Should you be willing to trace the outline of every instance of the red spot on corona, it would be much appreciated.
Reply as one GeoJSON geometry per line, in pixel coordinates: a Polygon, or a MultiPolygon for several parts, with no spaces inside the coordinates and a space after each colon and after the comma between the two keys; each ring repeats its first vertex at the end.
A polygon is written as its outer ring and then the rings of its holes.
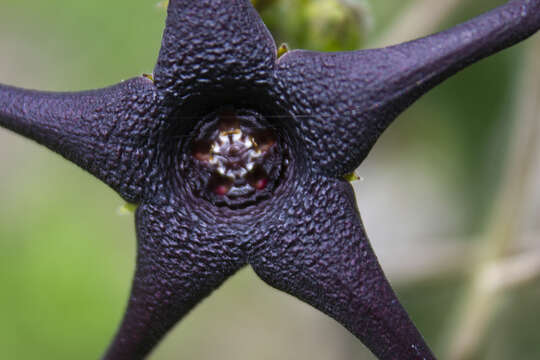
{"type": "Polygon", "coordinates": [[[219,115],[220,119],[219,124],[219,129],[221,132],[225,132],[232,131],[239,129],[240,125],[239,121],[235,112],[230,110],[225,110],[219,115]]]}
{"type": "Polygon", "coordinates": [[[193,155],[197,160],[206,162],[210,160],[211,158],[211,143],[208,141],[199,141],[193,144],[193,149],[192,151],[193,155]]]}
{"type": "Polygon", "coordinates": [[[233,184],[231,179],[219,175],[215,175],[211,178],[210,183],[210,187],[214,193],[220,196],[224,196],[228,194],[233,184]]]}
{"type": "Polygon", "coordinates": [[[248,179],[250,186],[257,190],[263,190],[267,185],[269,181],[266,173],[262,168],[258,167],[257,168],[256,168],[249,174],[248,175],[248,179]]]}
{"type": "Polygon", "coordinates": [[[255,139],[258,145],[258,150],[262,152],[263,153],[265,153],[270,150],[270,148],[274,145],[276,141],[275,137],[271,131],[269,130],[265,130],[267,131],[262,131],[255,135],[255,139]]]}
{"type": "Polygon", "coordinates": [[[263,190],[266,186],[268,183],[268,179],[266,178],[263,178],[259,179],[255,182],[254,187],[258,190],[263,190]]]}
{"type": "Polygon", "coordinates": [[[216,194],[222,196],[226,195],[229,191],[230,190],[230,186],[223,184],[218,184],[214,190],[216,194]]]}

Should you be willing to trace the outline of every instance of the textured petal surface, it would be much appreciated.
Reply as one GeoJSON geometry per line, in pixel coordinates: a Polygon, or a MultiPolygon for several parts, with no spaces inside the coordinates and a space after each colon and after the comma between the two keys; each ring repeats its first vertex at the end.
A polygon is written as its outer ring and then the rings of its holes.
{"type": "Polygon", "coordinates": [[[216,241],[216,234],[212,233],[206,235],[200,224],[170,205],[166,199],[158,204],[144,205],[138,208],[136,216],[138,243],[138,253],[137,266],[128,307],[122,324],[113,343],[104,359],[113,360],[132,360],[144,358],[174,324],[180,319],[197,303],[207,295],[244,264],[244,260],[234,242],[229,239],[220,239],[216,241]]]}
{"type": "Polygon", "coordinates": [[[400,113],[427,91],[453,74],[470,64],[520,41],[534,33],[540,28],[540,0],[516,0],[444,32],[414,41],[383,49],[328,54],[305,51],[293,51],[280,58],[276,75],[284,99],[298,116],[298,123],[309,147],[311,155],[319,167],[332,174],[343,175],[354,170],[366,156],[379,136],[400,113]]]}
{"type": "Polygon", "coordinates": [[[99,178],[120,193],[126,200],[134,202],[140,198],[152,159],[152,150],[147,145],[148,135],[155,126],[152,116],[155,109],[156,96],[153,84],[145,78],[135,78],[105,89],[75,93],[54,93],[25,90],[0,84],[0,125],[44,145],[75,163],[99,178]]]}
{"type": "Polygon", "coordinates": [[[311,180],[304,186],[300,186],[297,194],[290,199],[287,215],[282,215],[279,222],[274,224],[266,245],[251,255],[250,263],[258,274],[272,286],[298,297],[334,318],[356,335],[379,359],[434,359],[427,346],[400,304],[381,270],[365,234],[357,209],[351,186],[344,181],[316,178],[311,180]]]}
{"type": "Polygon", "coordinates": [[[236,91],[239,86],[249,88],[267,81],[276,57],[275,43],[263,22],[248,0],[170,0],[167,20],[160,53],[154,73],[157,86],[173,96],[183,97],[199,90],[211,87],[213,91],[221,91],[233,86],[236,91]]]}

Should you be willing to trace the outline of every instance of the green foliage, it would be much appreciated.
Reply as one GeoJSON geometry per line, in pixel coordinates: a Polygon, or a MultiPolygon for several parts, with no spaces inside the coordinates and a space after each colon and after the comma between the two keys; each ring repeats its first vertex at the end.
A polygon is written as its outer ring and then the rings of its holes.
{"type": "Polygon", "coordinates": [[[261,15],[272,32],[278,43],[285,42],[289,44],[292,49],[301,48],[324,51],[337,51],[345,49],[351,50],[360,48],[365,36],[367,24],[369,22],[368,15],[359,1],[349,2],[338,0],[307,0],[289,1],[268,0],[264,1],[255,1],[256,4],[260,3],[262,8],[261,15]]]}

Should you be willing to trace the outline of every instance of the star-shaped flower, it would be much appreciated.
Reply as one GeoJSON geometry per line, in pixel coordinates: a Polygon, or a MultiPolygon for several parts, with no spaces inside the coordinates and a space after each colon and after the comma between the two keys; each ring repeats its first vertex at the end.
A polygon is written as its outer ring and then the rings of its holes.
{"type": "Polygon", "coordinates": [[[388,48],[340,53],[324,53],[296,50],[277,58],[276,44],[248,0],[171,0],[161,49],[153,76],[141,76],[105,89],[76,93],[45,93],[0,85],[0,125],[41,143],[93,174],[118,192],[128,202],[137,204],[136,219],[138,250],[136,270],[126,315],[104,359],[142,359],[189,310],[240,268],[248,264],[270,285],[293,295],[333,317],[357,336],[380,359],[431,359],[435,358],[399,303],[379,265],[365,234],[350,184],[343,178],[361,163],[385,128],[422,94],[464,67],[524,39],[540,29],[540,0],[516,0],[448,31],[388,48]]]}

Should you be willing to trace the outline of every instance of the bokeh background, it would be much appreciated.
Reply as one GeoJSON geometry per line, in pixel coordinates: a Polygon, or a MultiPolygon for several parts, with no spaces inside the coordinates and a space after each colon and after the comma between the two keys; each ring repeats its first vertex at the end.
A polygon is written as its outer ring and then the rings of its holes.
{"type": "MultiPolygon", "coordinates": [[[[440,359],[540,359],[540,149],[538,145],[540,116],[540,39],[538,35],[524,43],[465,70],[425,96],[392,125],[357,172],[361,179],[354,182],[360,209],[371,241],[404,306],[440,359]]],[[[119,322],[127,299],[135,256],[133,215],[120,215],[121,200],[114,192],[66,160],[29,141],[0,128],[0,359],[96,359],[103,353],[119,322]]],[[[156,0],[0,0],[0,82],[24,87],[51,90],[78,90],[102,87],[153,70],[166,13],[156,0]]],[[[186,317],[149,357],[156,360],[175,359],[374,359],[357,340],[334,321],[293,298],[268,287],[249,268],[237,274],[186,317]]],[[[289,47],[333,51],[387,45],[439,31],[505,2],[500,0],[257,0],[256,4],[278,43],[287,42],[289,47]]]]}

